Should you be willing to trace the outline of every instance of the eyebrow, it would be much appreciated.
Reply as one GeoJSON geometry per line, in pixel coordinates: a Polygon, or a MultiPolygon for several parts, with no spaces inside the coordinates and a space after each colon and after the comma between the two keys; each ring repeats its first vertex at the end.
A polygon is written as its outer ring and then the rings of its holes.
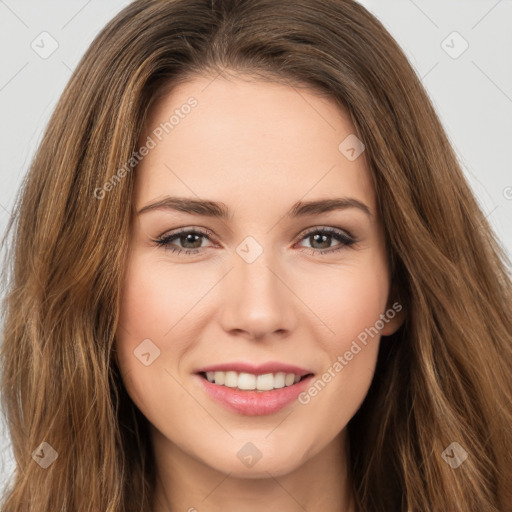
{"type": "MultiPolygon", "coordinates": [[[[229,209],[225,203],[208,200],[168,196],[158,201],[143,206],[137,213],[139,215],[150,211],[159,210],[174,210],[194,215],[214,217],[225,220],[232,218],[229,209]]],[[[336,198],[303,202],[302,201],[296,202],[285,216],[291,218],[303,217],[325,213],[337,210],[343,210],[351,208],[355,208],[360,210],[370,217],[372,217],[372,213],[366,204],[354,198],[342,197],[344,198],[336,198]]]]}

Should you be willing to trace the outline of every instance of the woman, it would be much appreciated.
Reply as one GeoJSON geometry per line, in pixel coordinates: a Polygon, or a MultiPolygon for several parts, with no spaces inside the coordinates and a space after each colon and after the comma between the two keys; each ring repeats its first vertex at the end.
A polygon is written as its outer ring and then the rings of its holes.
{"type": "Polygon", "coordinates": [[[154,511],[284,511],[511,511],[512,441],[512,319],[509,262],[471,192],[426,93],[398,45],[375,18],[353,0],[255,0],[137,0],[117,15],[95,39],[70,81],[47,128],[20,197],[15,224],[8,295],[5,299],[2,396],[17,465],[1,510],[154,511]]]}

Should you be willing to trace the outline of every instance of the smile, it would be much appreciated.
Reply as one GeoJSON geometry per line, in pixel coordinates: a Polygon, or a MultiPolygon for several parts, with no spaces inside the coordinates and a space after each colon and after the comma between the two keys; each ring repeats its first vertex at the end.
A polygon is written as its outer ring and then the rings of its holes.
{"type": "Polygon", "coordinates": [[[202,368],[194,374],[200,385],[208,397],[214,402],[233,412],[247,416],[255,416],[273,414],[290,405],[297,400],[298,395],[306,389],[315,375],[311,372],[300,367],[279,363],[269,363],[257,366],[246,363],[232,363],[202,368]]]}

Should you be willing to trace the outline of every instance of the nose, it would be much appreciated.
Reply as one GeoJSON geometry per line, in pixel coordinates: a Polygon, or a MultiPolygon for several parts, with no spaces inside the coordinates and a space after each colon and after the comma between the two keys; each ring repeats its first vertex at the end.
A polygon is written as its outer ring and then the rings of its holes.
{"type": "Polygon", "coordinates": [[[233,268],[222,282],[220,319],[224,331],[233,334],[243,335],[247,338],[260,340],[277,336],[284,337],[290,334],[296,327],[298,315],[297,309],[300,302],[293,292],[291,284],[287,282],[286,273],[270,256],[270,251],[264,251],[255,261],[248,263],[237,254],[233,254],[233,268]]]}

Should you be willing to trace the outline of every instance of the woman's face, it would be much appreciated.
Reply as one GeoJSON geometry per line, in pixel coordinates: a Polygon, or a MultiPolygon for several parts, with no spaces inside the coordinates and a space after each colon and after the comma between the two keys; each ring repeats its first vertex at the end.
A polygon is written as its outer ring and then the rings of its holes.
{"type": "Polygon", "coordinates": [[[151,424],[160,450],[232,475],[261,477],[289,473],[337,442],[364,399],[374,375],[380,334],[390,334],[398,327],[400,315],[381,322],[392,301],[383,233],[377,217],[375,190],[350,117],[333,102],[309,91],[271,83],[201,77],[180,85],[153,106],[140,145],[148,149],[137,167],[134,200],[136,212],[121,301],[121,314],[116,344],[123,380],[132,399],[151,424]],[[321,201],[338,200],[341,207],[325,210],[321,201]]]}

